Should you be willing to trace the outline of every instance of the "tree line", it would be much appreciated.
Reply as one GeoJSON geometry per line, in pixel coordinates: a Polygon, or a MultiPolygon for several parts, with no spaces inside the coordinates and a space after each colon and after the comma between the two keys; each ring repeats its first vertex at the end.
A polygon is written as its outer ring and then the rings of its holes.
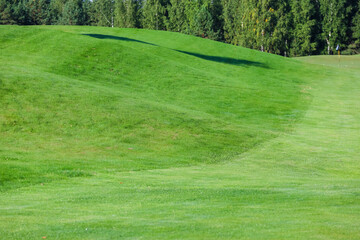
{"type": "Polygon", "coordinates": [[[189,34],[255,49],[285,56],[299,56],[319,54],[334,54],[338,45],[347,54],[359,53],[360,45],[360,0],[91,0],[0,0],[0,24],[37,25],[89,25],[128,28],[141,28],[179,32],[189,34]]]}

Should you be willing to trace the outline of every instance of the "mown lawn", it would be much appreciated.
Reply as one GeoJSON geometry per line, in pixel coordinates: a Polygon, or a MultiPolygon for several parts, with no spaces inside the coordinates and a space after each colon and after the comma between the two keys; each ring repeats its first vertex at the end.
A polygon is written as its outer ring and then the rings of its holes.
{"type": "Polygon", "coordinates": [[[355,66],[359,56],[346,58],[347,65],[336,64],[330,57],[290,59],[175,33],[128,29],[115,29],[92,27],[67,27],[55,26],[27,27],[0,26],[0,239],[147,239],[360,239],[360,179],[359,175],[360,115],[360,69],[355,66]]]}

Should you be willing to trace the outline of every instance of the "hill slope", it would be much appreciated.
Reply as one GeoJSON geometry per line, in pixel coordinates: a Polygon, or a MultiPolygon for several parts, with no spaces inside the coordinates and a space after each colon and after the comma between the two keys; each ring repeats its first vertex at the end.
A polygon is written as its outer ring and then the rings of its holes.
{"type": "Polygon", "coordinates": [[[355,221],[359,216],[359,123],[358,98],[360,89],[359,70],[355,68],[324,67],[175,33],[128,29],[48,26],[32,27],[0,26],[0,176],[2,195],[0,199],[0,236],[23,239],[47,237],[53,239],[173,238],[240,239],[356,239],[360,237],[359,224],[355,221]]]}
{"type": "MultiPolygon", "coordinates": [[[[262,54],[253,51],[175,33],[83,27],[2,27],[1,72],[2,83],[1,148],[3,158],[13,158],[28,162],[31,158],[32,165],[9,178],[21,177],[26,170],[33,175],[72,174],[88,174],[101,163],[103,169],[115,171],[162,168],[230,160],[256,145],[290,129],[293,122],[299,118],[306,107],[306,96],[301,91],[305,81],[290,73],[301,66],[297,63],[285,61],[280,57],[262,54]],[[48,169],[41,167],[42,173],[34,169],[47,164],[48,169]],[[73,169],[81,169],[82,173],[72,173],[73,169]]],[[[16,172],[18,168],[9,164],[2,169],[11,169],[16,172]]]]}

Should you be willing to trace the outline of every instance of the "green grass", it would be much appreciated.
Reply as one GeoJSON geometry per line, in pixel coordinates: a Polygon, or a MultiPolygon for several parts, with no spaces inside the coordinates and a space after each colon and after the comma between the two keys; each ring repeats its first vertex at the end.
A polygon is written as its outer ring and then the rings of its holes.
{"type": "Polygon", "coordinates": [[[357,64],[359,56],[348,57],[344,65],[328,57],[290,59],[176,33],[129,29],[49,26],[33,27],[0,26],[0,239],[77,239],[360,239],[360,166],[359,161],[360,129],[359,122],[360,70],[357,64]]]}
{"type": "Polygon", "coordinates": [[[330,55],[332,56],[319,56],[303,57],[299,57],[296,59],[306,62],[319,65],[336,67],[340,69],[344,68],[348,69],[359,70],[360,62],[360,55],[356,55],[350,56],[346,55],[342,56],[330,55]]]}

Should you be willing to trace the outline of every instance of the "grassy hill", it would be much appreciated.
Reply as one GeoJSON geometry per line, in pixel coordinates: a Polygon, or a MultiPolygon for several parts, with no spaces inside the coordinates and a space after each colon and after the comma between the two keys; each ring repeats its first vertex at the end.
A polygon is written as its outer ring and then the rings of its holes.
{"type": "Polygon", "coordinates": [[[356,239],[360,237],[359,224],[354,220],[360,218],[359,159],[360,128],[359,123],[360,70],[356,66],[358,55],[346,60],[351,64],[327,64],[328,58],[316,60],[332,66],[310,64],[314,58],[290,59],[176,33],[143,30],[88,27],[45,26],[35,27],[0,26],[0,239],[39,239],[45,236],[49,239],[122,239],[128,238],[161,239],[356,239]]]}

